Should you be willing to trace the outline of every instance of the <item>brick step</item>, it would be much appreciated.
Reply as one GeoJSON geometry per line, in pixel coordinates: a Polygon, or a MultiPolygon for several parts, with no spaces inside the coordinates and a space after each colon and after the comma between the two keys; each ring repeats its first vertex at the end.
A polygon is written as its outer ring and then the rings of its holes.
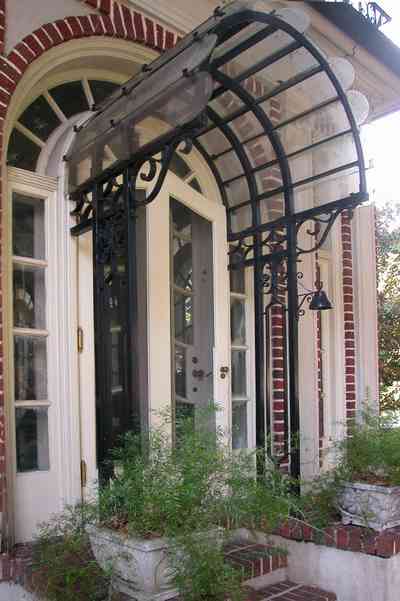
{"type": "Polygon", "coordinates": [[[251,543],[247,541],[238,540],[225,546],[224,550],[225,554],[225,561],[234,567],[241,571],[243,582],[250,581],[255,578],[264,577],[277,572],[282,573],[287,567],[287,554],[280,550],[273,547],[260,544],[251,543]]]}
{"type": "Polygon", "coordinates": [[[337,601],[337,597],[335,593],[327,592],[317,588],[294,583],[287,580],[256,590],[246,589],[246,601],[267,601],[271,600],[276,601],[337,601]]]}

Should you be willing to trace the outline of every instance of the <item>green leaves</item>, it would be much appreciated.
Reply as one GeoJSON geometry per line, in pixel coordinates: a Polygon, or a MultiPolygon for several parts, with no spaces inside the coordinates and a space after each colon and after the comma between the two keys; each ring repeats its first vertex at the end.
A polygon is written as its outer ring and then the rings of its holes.
{"type": "Polygon", "coordinates": [[[384,208],[377,211],[376,235],[377,243],[378,300],[379,338],[379,352],[381,381],[382,385],[381,406],[382,410],[393,409],[400,409],[400,394],[395,394],[400,384],[400,206],[387,204],[384,208]]]}
{"type": "Polygon", "coordinates": [[[350,428],[349,435],[340,445],[340,450],[342,455],[341,466],[349,480],[358,480],[372,483],[381,483],[389,485],[400,485],[400,428],[396,427],[395,418],[391,415],[375,415],[367,408],[363,414],[362,421],[353,423],[350,428]]]}
{"type": "Polygon", "coordinates": [[[106,599],[108,584],[108,578],[99,567],[92,555],[89,542],[85,532],[85,525],[95,519],[92,506],[79,505],[75,507],[67,506],[62,514],[57,515],[48,523],[41,525],[34,549],[33,568],[33,579],[34,589],[50,601],[102,601],[106,599]]]}

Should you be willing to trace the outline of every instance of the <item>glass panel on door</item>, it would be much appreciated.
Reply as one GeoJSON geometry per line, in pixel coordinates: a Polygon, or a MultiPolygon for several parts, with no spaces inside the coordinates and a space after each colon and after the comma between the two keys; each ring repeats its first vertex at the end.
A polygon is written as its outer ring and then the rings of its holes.
{"type": "Polygon", "coordinates": [[[196,420],[196,408],[205,407],[213,401],[213,356],[214,336],[213,313],[213,274],[212,263],[213,251],[211,223],[197,214],[175,199],[170,198],[171,247],[171,288],[173,359],[173,400],[176,418],[185,418],[190,417],[196,420]]]}

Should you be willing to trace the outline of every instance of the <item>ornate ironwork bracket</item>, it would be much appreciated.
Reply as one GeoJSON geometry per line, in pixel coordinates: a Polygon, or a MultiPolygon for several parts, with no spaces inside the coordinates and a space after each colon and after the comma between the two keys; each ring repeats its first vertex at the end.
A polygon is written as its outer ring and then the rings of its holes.
{"type": "MultiPolygon", "coordinates": [[[[287,310],[286,297],[288,290],[287,263],[294,258],[289,256],[287,233],[288,221],[284,224],[278,219],[269,231],[263,233],[261,243],[262,255],[256,258],[256,244],[253,238],[242,238],[230,244],[230,270],[242,269],[248,266],[254,266],[257,262],[262,265],[262,273],[260,283],[265,295],[270,298],[264,309],[266,314],[272,306],[278,305],[287,310]]],[[[351,219],[355,207],[362,202],[359,198],[355,197],[342,204],[336,202],[321,208],[316,207],[293,216],[296,221],[296,242],[295,261],[299,262],[302,255],[316,253],[325,243],[335,223],[343,212],[347,211],[351,219]],[[304,248],[298,244],[298,237],[304,226],[306,233],[313,241],[309,248],[304,248]]],[[[296,314],[297,319],[305,314],[303,307],[306,301],[310,303],[323,297],[321,308],[330,308],[330,304],[322,288],[322,282],[318,281],[315,284],[315,290],[306,290],[306,294],[298,294],[299,303],[296,314]]],[[[297,279],[302,280],[303,272],[297,272],[297,279]]]]}
{"type": "Polygon", "coordinates": [[[156,182],[150,194],[142,201],[135,201],[135,205],[137,206],[150,204],[159,194],[163,185],[175,153],[182,144],[183,146],[180,150],[185,154],[189,154],[192,149],[193,144],[190,135],[186,133],[179,136],[168,145],[161,150],[160,158],[150,155],[146,156],[140,162],[135,165],[132,181],[132,185],[133,193],[138,187],[138,178],[147,183],[151,182],[157,178],[156,182]],[[142,171],[145,166],[149,167],[147,172],[142,171]]]}

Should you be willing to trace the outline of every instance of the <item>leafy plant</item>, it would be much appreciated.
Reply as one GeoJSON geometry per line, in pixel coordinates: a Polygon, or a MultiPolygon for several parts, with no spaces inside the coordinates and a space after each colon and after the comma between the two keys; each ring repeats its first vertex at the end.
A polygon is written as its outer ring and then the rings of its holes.
{"type": "Polygon", "coordinates": [[[300,505],[300,510],[295,516],[302,522],[315,528],[315,538],[318,538],[318,533],[331,524],[337,522],[340,517],[338,506],[338,499],[344,480],[344,474],[342,468],[338,467],[337,468],[321,474],[312,482],[307,484],[306,489],[303,493],[299,501],[300,505]]]}
{"type": "Polygon", "coordinates": [[[170,435],[171,417],[165,414],[159,427],[142,436],[128,434],[122,439],[120,447],[113,451],[109,471],[115,474],[110,482],[100,487],[97,504],[68,509],[51,523],[42,527],[38,541],[37,570],[45,583],[45,593],[51,601],[88,599],[97,601],[107,588],[108,574],[102,576],[90,553],[84,527],[89,522],[141,538],[165,537],[169,539],[176,584],[186,601],[223,600],[227,594],[232,601],[241,599],[240,577],[233,567],[225,564],[223,547],[232,530],[241,527],[271,531],[297,508],[297,498],[293,497],[290,482],[272,464],[265,478],[255,478],[256,454],[247,451],[233,452],[222,430],[215,428],[215,407],[211,406],[195,413],[195,417],[178,419],[176,431],[176,443],[172,444],[170,435]]]}
{"type": "Polygon", "coordinates": [[[350,427],[348,436],[339,444],[341,454],[340,469],[344,478],[348,480],[390,485],[400,485],[400,428],[396,427],[395,417],[390,413],[383,415],[375,414],[367,408],[363,413],[362,420],[353,422],[350,427]]]}
{"type": "Polygon", "coordinates": [[[170,558],[175,567],[175,580],[186,601],[194,600],[223,599],[227,593],[233,601],[240,598],[240,579],[232,567],[225,565],[222,538],[228,537],[231,530],[242,527],[272,531],[280,520],[287,518],[295,505],[289,485],[272,465],[265,479],[257,479],[255,475],[256,455],[248,452],[233,452],[227,443],[223,431],[212,426],[215,422],[215,407],[210,407],[197,412],[195,418],[183,418],[178,421],[176,445],[172,445],[169,435],[170,417],[165,418],[158,429],[153,429],[147,437],[125,436],[121,447],[113,452],[113,461],[118,464],[117,474],[112,483],[99,492],[101,525],[143,537],[165,536],[174,541],[170,558]],[[219,545],[211,533],[218,532],[219,545]]]}
{"type": "Polygon", "coordinates": [[[389,203],[377,211],[376,229],[377,251],[378,297],[379,347],[381,390],[381,410],[398,410],[400,406],[400,396],[399,392],[400,386],[400,207],[393,203],[389,203]]]}
{"type": "Polygon", "coordinates": [[[224,561],[224,555],[218,544],[211,544],[207,538],[201,538],[191,535],[187,535],[183,538],[179,539],[180,547],[185,552],[172,555],[172,561],[175,571],[175,582],[185,601],[222,601],[227,598],[233,601],[242,601],[240,572],[224,561]]]}
{"type": "MultiPolygon", "coordinates": [[[[203,531],[214,526],[220,526],[230,529],[244,525],[256,527],[268,514],[271,530],[283,516],[289,514],[292,501],[288,485],[283,485],[283,479],[272,466],[265,481],[254,478],[256,458],[254,453],[242,452],[232,452],[221,430],[214,431],[208,427],[193,427],[193,419],[182,419],[179,423],[177,445],[172,445],[164,421],[158,429],[153,429],[147,437],[125,436],[121,447],[113,452],[113,460],[119,467],[111,486],[104,487],[100,492],[100,517],[103,525],[126,531],[145,538],[157,536],[175,537],[187,533],[203,531]]],[[[213,422],[212,413],[215,409],[211,407],[197,414],[196,423],[208,424],[213,422]]]]}
{"type": "Polygon", "coordinates": [[[61,514],[53,516],[51,521],[40,526],[34,549],[33,566],[33,589],[50,601],[102,601],[106,599],[109,577],[99,567],[92,555],[88,538],[85,532],[85,525],[94,519],[93,508],[85,505],[79,505],[75,507],[68,506],[61,514]]]}

